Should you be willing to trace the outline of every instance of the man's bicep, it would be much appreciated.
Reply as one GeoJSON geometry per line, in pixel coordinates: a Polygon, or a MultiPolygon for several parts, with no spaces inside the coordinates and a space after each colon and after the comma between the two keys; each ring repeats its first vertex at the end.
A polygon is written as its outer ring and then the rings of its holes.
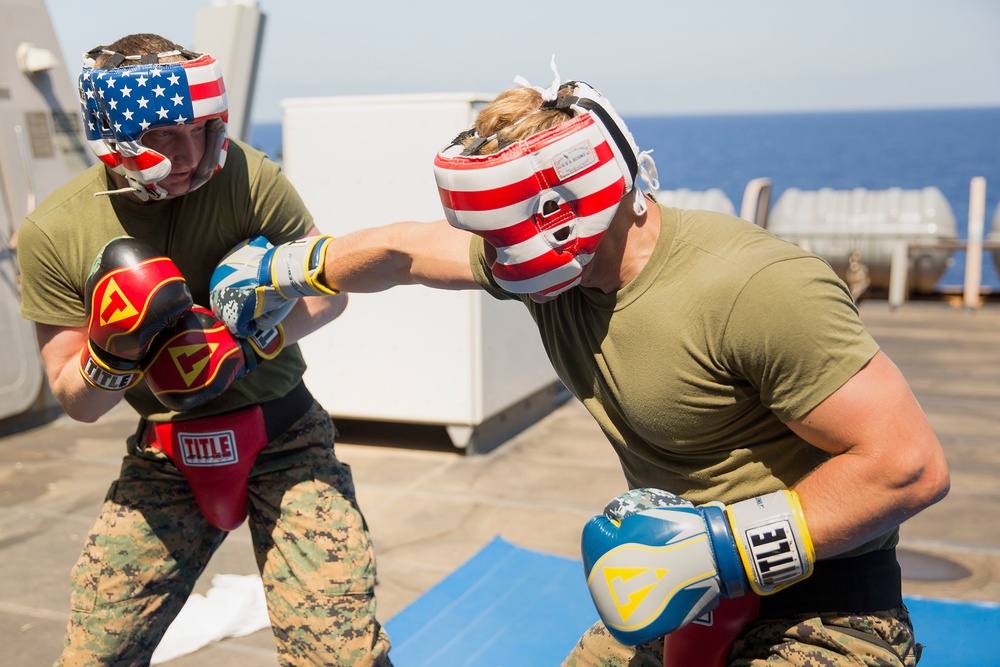
{"type": "Polygon", "coordinates": [[[843,385],[801,418],[787,423],[790,429],[815,446],[836,455],[851,451],[859,453],[869,449],[874,457],[885,449],[899,446],[910,447],[934,437],[929,425],[906,381],[898,369],[884,353],[878,351],[871,360],[843,385]]]}
{"type": "Polygon", "coordinates": [[[28,320],[57,326],[72,327],[81,324],[85,320],[84,303],[81,296],[87,272],[79,273],[80,269],[88,270],[93,258],[83,258],[86,263],[84,267],[68,258],[62,245],[41,230],[30,220],[26,220],[19,229],[18,260],[21,277],[21,316],[28,320]]]}

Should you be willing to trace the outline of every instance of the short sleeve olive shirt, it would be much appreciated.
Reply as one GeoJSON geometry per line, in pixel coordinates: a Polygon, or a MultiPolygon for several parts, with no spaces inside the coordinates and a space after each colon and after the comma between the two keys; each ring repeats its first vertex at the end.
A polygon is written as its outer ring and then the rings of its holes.
{"type": "MultiPolygon", "coordinates": [[[[275,244],[299,238],[313,226],[313,220],[300,197],[278,166],[261,152],[230,139],[225,166],[202,187],[182,197],[140,204],[118,196],[94,196],[113,188],[103,165],[95,165],[53,193],[28,216],[19,230],[18,258],[22,283],[21,316],[39,323],[64,327],[85,326],[84,291],[93,262],[107,241],[124,234],[145,240],[174,261],[188,283],[196,304],[209,307],[209,279],[220,259],[240,241],[262,234],[275,244]]],[[[282,396],[299,382],[306,366],[296,344],[240,380],[219,397],[185,414],[185,418],[222,413],[282,396]]],[[[151,393],[144,381],[126,392],[126,399],[141,415],[159,420],[175,418],[151,393]]]]}
{"type": "Polygon", "coordinates": [[[844,384],[868,362],[879,348],[865,329],[846,286],[821,259],[743,220],[717,213],[661,208],[662,230],[649,262],[632,282],[614,294],[577,286],[544,305],[501,291],[492,280],[478,236],[471,246],[472,262],[477,281],[497,297],[520,298],[534,317],[549,357],[560,378],[593,415],[616,450],[630,487],[661,487],[697,503],[712,501],[730,502],[792,486],[828,457],[823,451],[801,440],[784,423],[801,417],[844,384]]]}

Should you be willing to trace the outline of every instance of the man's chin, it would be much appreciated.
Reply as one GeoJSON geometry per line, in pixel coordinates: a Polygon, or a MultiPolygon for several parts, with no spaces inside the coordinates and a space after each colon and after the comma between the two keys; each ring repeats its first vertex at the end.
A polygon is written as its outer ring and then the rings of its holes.
{"type": "Polygon", "coordinates": [[[191,181],[191,177],[186,177],[181,179],[165,179],[158,182],[157,185],[168,193],[169,196],[174,197],[186,194],[190,191],[191,181]]]}

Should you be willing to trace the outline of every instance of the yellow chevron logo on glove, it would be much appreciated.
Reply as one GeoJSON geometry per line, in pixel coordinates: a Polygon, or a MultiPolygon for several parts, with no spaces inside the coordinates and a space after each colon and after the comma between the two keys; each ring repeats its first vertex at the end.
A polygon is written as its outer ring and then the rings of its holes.
{"type": "Polygon", "coordinates": [[[138,315],[137,309],[131,304],[113,277],[108,279],[106,290],[101,300],[100,321],[100,326],[106,326],[138,315]]]}
{"type": "Polygon", "coordinates": [[[212,343],[198,343],[171,347],[168,351],[186,386],[190,387],[207,366],[219,346],[212,343]]]}
{"type": "Polygon", "coordinates": [[[627,621],[636,608],[643,602],[649,593],[667,573],[668,569],[641,567],[607,567],[601,568],[609,590],[623,621],[627,621]],[[645,583],[650,580],[650,572],[655,580],[650,583],[645,583]],[[626,603],[622,603],[622,598],[626,598],[626,603]]]}
{"type": "MultiPolygon", "coordinates": [[[[612,548],[597,559],[588,573],[588,586],[601,617],[608,628],[619,633],[642,633],[643,629],[659,623],[667,616],[667,626],[677,626],[692,619],[685,618],[689,612],[696,616],[705,612],[692,609],[690,603],[671,610],[667,607],[680,591],[686,590],[692,599],[700,600],[717,594],[719,588],[713,582],[716,571],[712,563],[707,534],[684,530],[677,522],[661,522],[658,518],[652,526],[668,525],[674,528],[666,534],[653,539],[675,540],[659,547],[630,541],[612,548]]],[[[680,512],[681,520],[699,516],[687,512],[680,512]]],[[[635,518],[648,522],[650,517],[625,517],[623,524],[635,518]]],[[[596,520],[610,526],[610,520],[602,515],[596,520]]]]}

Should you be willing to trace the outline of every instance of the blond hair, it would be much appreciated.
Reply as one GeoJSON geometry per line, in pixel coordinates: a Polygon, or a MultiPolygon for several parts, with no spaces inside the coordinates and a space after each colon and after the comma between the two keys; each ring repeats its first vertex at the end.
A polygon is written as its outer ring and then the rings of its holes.
{"type": "MultiPolygon", "coordinates": [[[[527,87],[516,87],[505,91],[499,95],[478,114],[474,127],[477,136],[489,139],[475,150],[475,154],[488,154],[497,152],[500,148],[512,142],[526,139],[544,130],[557,126],[570,119],[568,112],[555,109],[541,108],[544,99],[537,90],[527,87]]],[[[467,147],[478,139],[474,136],[464,139],[463,144],[467,147]]]]}

